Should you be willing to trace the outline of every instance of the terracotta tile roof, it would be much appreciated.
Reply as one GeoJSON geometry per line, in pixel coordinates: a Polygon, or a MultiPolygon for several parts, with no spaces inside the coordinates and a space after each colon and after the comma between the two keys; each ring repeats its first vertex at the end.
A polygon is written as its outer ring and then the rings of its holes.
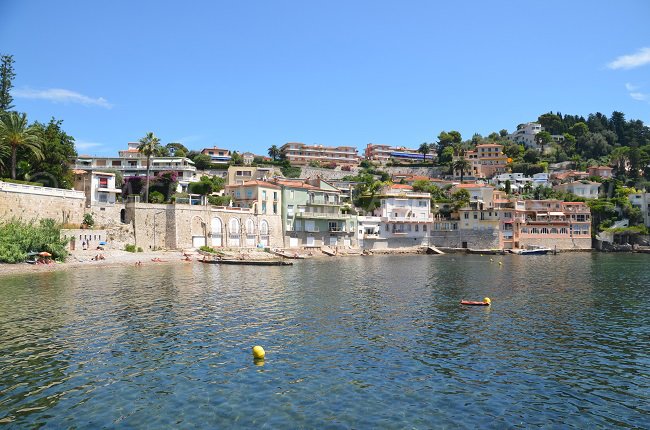
{"type": "Polygon", "coordinates": [[[274,182],[278,185],[293,188],[301,188],[305,189],[318,190],[319,188],[303,182],[297,181],[278,180],[274,182]]]}
{"type": "Polygon", "coordinates": [[[457,184],[452,187],[457,188],[476,188],[487,187],[491,187],[491,186],[483,184],[457,184]]]}
{"type": "Polygon", "coordinates": [[[405,184],[394,184],[389,187],[391,189],[398,189],[413,190],[413,187],[409,185],[405,184]]]}
{"type": "Polygon", "coordinates": [[[258,180],[250,180],[252,181],[247,181],[242,184],[236,185],[229,185],[225,187],[228,188],[234,188],[244,186],[259,186],[276,189],[280,189],[279,185],[264,181],[258,180]]]}

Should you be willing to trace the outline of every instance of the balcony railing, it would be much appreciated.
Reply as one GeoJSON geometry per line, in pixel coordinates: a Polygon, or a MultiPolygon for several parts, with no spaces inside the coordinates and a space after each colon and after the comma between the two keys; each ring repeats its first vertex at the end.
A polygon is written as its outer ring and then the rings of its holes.
{"type": "Polygon", "coordinates": [[[330,219],[347,219],[351,217],[347,214],[333,213],[324,213],[310,212],[304,211],[306,212],[299,212],[295,213],[295,218],[307,218],[330,219]]]}
{"type": "Polygon", "coordinates": [[[433,215],[429,215],[429,216],[425,218],[417,217],[409,217],[391,216],[381,217],[381,222],[397,222],[420,223],[428,223],[433,222],[433,215]]]}

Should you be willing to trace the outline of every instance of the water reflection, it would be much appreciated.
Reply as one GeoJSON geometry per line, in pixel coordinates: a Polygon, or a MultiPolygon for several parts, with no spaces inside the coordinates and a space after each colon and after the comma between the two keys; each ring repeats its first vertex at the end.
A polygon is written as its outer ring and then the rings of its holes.
{"type": "Polygon", "coordinates": [[[22,427],[46,424],[51,427],[149,426],[212,427],[263,425],[277,427],[395,427],[522,426],[642,426],[647,423],[650,385],[647,375],[650,321],[646,313],[650,277],[645,256],[575,254],[543,257],[501,256],[419,256],[308,260],[289,268],[277,267],[262,268],[195,264],[54,273],[33,277],[4,278],[0,291],[0,419],[22,427]],[[478,299],[492,297],[492,307],[470,308],[458,306],[459,299],[478,299]],[[258,343],[268,351],[263,363],[252,361],[249,348],[258,343]]]}

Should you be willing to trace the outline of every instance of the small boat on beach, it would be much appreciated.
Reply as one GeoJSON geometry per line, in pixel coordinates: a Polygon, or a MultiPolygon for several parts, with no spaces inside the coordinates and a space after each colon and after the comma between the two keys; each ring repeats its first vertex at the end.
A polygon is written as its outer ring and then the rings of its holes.
{"type": "Polygon", "coordinates": [[[239,265],[266,266],[292,266],[294,262],[290,262],[279,260],[262,260],[228,259],[199,259],[198,261],[203,263],[212,264],[239,265]]]}
{"type": "Polygon", "coordinates": [[[329,256],[335,256],[337,255],[337,251],[333,249],[328,246],[322,246],[320,251],[329,256]]]}
{"type": "Polygon", "coordinates": [[[308,258],[304,255],[299,254],[294,252],[295,253],[285,251],[283,250],[274,250],[273,252],[274,254],[284,258],[291,259],[305,259],[308,258]]]}

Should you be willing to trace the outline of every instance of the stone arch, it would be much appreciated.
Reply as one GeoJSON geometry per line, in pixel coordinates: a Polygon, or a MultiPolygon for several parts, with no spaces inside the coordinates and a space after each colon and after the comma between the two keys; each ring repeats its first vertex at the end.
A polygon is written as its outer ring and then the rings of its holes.
{"type": "Polygon", "coordinates": [[[245,243],[246,247],[255,247],[257,243],[256,238],[257,240],[256,231],[255,221],[252,217],[248,217],[245,222],[245,233],[246,231],[245,243]]]}
{"type": "Polygon", "coordinates": [[[212,238],[211,242],[212,246],[216,246],[219,247],[223,246],[223,222],[220,217],[214,216],[211,221],[211,238],[212,238]]]}
{"type": "Polygon", "coordinates": [[[228,245],[231,247],[237,247],[241,246],[241,239],[240,241],[241,233],[241,222],[239,218],[234,217],[229,220],[228,226],[228,245]]]}
{"type": "Polygon", "coordinates": [[[260,222],[259,226],[260,242],[264,247],[268,247],[269,245],[269,237],[270,231],[268,222],[266,219],[262,219],[260,222]]]}
{"type": "Polygon", "coordinates": [[[206,225],[204,220],[199,216],[193,216],[190,223],[190,228],[192,239],[192,245],[195,249],[206,245],[206,225]]]}

